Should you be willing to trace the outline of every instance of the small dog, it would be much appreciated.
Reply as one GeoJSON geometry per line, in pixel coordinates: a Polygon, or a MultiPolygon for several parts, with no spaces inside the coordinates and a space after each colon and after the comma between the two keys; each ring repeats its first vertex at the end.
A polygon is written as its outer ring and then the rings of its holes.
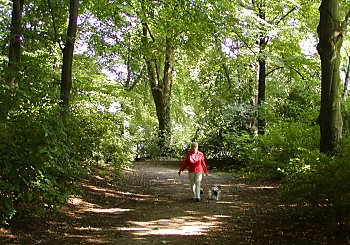
{"type": "Polygon", "coordinates": [[[221,189],[220,191],[221,187],[216,185],[212,187],[210,191],[210,197],[211,197],[210,199],[217,201],[219,201],[221,197],[221,189]]]}

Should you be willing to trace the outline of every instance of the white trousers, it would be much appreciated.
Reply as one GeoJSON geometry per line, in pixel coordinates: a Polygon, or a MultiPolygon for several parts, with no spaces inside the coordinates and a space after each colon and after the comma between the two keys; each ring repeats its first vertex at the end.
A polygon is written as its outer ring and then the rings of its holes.
{"type": "Polygon", "coordinates": [[[194,198],[198,198],[198,199],[202,198],[200,196],[201,183],[203,175],[203,172],[198,172],[190,173],[189,171],[189,178],[191,189],[192,189],[194,198]]]}

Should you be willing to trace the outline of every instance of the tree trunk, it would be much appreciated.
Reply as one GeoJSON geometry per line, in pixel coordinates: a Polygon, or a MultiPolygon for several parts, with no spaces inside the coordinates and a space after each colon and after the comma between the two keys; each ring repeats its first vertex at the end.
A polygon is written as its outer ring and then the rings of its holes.
{"type": "Polygon", "coordinates": [[[216,44],[218,48],[218,51],[220,55],[222,66],[227,83],[230,91],[231,91],[232,87],[231,77],[230,76],[230,72],[228,67],[226,63],[227,60],[226,55],[223,51],[221,47],[221,42],[218,40],[216,40],[216,44]]]}
{"type": "Polygon", "coordinates": [[[260,56],[258,62],[259,66],[258,75],[258,134],[264,135],[265,131],[265,124],[266,126],[265,118],[262,111],[262,107],[264,106],[266,90],[266,61],[262,54],[267,44],[267,42],[264,38],[260,38],[259,46],[260,50],[260,56]]]}
{"type": "Polygon", "coordinates": [[[265,73],[266,67],[266,63],[265,59],[259,59],[259,72],[258,77],[259,75],[258,84],[258,134],[264,134],[265,130],[265,124],[266,124],[263,113],[262,112],[262,108],[264,104],[265,98],[266,82],[265,73]]]}
{"type": "Polygon", "coordinates": [[[149,80],[150,82],[151,90],[155,105],[159,126],[159,138],[160,140],[159,145],[163,154],[167,152],[170,142],[171,133],[170,120],[170,100],[173,77],[174,50],[173,45],[173,39],[171,35],[166,38],[165,49],[164,66],[162,79],[160,75],[160,70],[159,61],[152,55],[152,51],[149,46],[148,33],[149,31],[146,23],[143,23],[143,38],[142,38],[145,49],[145,53],[144,57],[146,62],[149,80]]]}
{"type": "Polygon", "coordinates": [[[341,141],[342,135],[342,120],[340,104],[340,89],[341,85],[339,68],[340,64],[340,50],[342,43],[342,35],[341,24],[339,20],[339,0],[323,0],[319,9],[320,15],[320,20],[317,30],[319,37],[319,42],[317,48],[321,61],[321,105],[319,117],[320,133],[320,151],[324,153],[330,153],[334,151],[334,147],[341,141]]]}
{"type": "Polygon", "coordinates": [[[70,0],[69,21],[65,46],[63,50],[63,61],[61,77],[61,104],[64,108],[69,106],[69,99],[72,86],[72,71],[73,57],[74,47],[77,29],[78,7],[78,0],[70,0]]]}
{"type": "Polygon", "coordinates": [[[343,99],[344,100],[345,100],[347,96],[349,89],[349,84],[350,68],[350,56],[348,56],[348,62],[347,66],[345,79],[344,83],[343,96],[342,95],[343,99]]]}
{"type": "Polygon", "coordinates": [[[170,98],[173,79],[173,71],[174,55],[173,42],[172,37],[168,36],[166,39],[166,50],[165,54],[164,73],[162,85],[162,95],[161,112],[161,116],[157,116],[162,119],[162,124],[160,124],[160,130],[165,132],[164,133],[168,136],[170,136],[170,98]]]}
{"type": "MultiPolygon", "coordinates": [[[[265,33],[264,32],[260,34],[259,44],[258,71],[258,110],[257,114],[258,118],[257,120],[258,124],[258,134],[263,135],[265,132],[265,128],[266,122],[265,117],[263,111],[263,107],[265,102],[266,84],[266,60],[264,52],[268,42],[268,38],[267,38],[265,33]]],[[[265,3],[266,2],[258,2],[257,1],[256,6],[258,10],[258,15],[260,19],[265,20],[266,20],[265,3]]]]}
{"type": "Polygon", "coordinates": [[[13,0],[13,4],[11,24],[10,40],[9,51],[9,61],[8,65],[10,69],[9,70],[10,73],[9,80],[15,83],[17,83],[19,79],[19,75],[20,57],[21,53],[22,35],[22,30],[21,21],[23,9],[24,0],[13,0]]]}

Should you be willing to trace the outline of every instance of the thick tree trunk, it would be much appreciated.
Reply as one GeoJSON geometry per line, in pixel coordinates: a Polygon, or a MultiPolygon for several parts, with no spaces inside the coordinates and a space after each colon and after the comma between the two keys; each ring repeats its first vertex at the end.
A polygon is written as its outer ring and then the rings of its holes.
{"type": "Polygon", "coordinates": [[[16,88],[18,87],[20,79],[21,61],[22,32],[22,16],[24,0],[12,0],[12,11],[10,31],[9,42],[8,65],[8,69],[6,69],[5,77],[3,82],[11,86],[11,90],[7,91],[7,94],[0,99],[0,120],[6,119],[9,110],[14,104],[16,100],[16,88]]]}
{"type": "Polygon", "coordinates": [[[161,79],[159,62],[152,54],[152,50],[150,50],[148,36],[148,31],[147,24],[143,22],[143,42],[145,49],[145,53],[144,57],[146,62],[149,80],[150,82],[151,90],[155,105],[159,126],[159,136],[160,140],[159,145],[161,149],[162,153],[166,153],[167,149],[169,145],[171,136],[170,117],[170,101],[171,91],[173,79],[173,74],[174,52],[172,35],[166,38],[166,42],[164,62],[163,77],[161,79]]]}
{"type": "Polygon", "coordinates": [[[340,87],[341,87],[339,70],[340,62],[340,50],[342,43],[342,34],[341,25],[339,19],[339,0],[323,0],[319,9],[320,13],[320,21],[317,29],[319,37],[319,42],[317,47],[321,60],[321,105],[319,117],[320,133],[320,151],[324,153],[333,152],[336,145],[341,141],[342,135],[342,120],[340,104],[340,87]]]}
{"type": "Polygon", "coordinates": [[[9,62],[8,64],[10,73],[9,80],[13,82],[17,83],[19,79],[19,75],[20,57],[21,53],[22,35],[22,30],[21,21],[23,9],[24,0],[13,0],[13,4],[11,24],[10,40],[9,53],[9,62]]]}
{"type": "Polygon", "coordinates": [[[166,40],[166,48],[165,55],[164,72],[162,86],[161,110],[161,115],[157,117],[162,118],[162,124],[159,125],[162,132],[163,130],[167,137],[170,137],[170,101],[171,91],[173,79],[173,71],[174,55],[173,42],[172,37],[167,37],[166,40]]]}
{"type": "Polygon", "coordinates": [[[63,50],[63,61],[61,77],[61,105],[64,107],[68,107],[69,103],[70,94],[72,86],[72,71],[73,57],[74,47],[77,29],[78,7],[78,0],[70,0],[69,21],[65,46],[63,50]]]}

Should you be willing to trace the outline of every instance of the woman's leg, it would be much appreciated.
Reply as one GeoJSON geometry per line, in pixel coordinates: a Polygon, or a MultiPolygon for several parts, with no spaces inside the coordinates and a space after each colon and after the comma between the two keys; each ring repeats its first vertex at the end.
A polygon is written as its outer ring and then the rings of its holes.
{"type": "Polygon", "coordinates": [[[197,172],[199,173],[195,173],[195,184],[194,182],[195,189],[194,187],[195,191],[195,195],[196,197],[194,198],[201,199],[200,192],[201,188],[201,184],[203,173],[201,172],[197,172]]]}
{"type": "Polygon", "coordinates": [[[195,186],[196,180],[195,182],[196,178],[196,173],[189,173],[191,172],[188,173],[190,184],[190,186],[192,190],[193,194],[193,198],[196,198],[196,184],[195,186]]]}

